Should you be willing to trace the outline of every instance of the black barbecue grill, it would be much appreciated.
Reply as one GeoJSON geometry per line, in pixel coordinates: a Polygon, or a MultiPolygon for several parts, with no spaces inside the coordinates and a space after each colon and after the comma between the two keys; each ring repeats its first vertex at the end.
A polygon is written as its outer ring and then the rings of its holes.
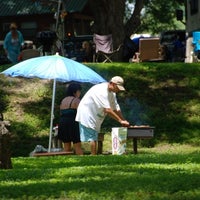
{"type": "Polygon", "coordinates": [[[137,153],[137,140],[140,139],[150,139],[154,137],[154,127],[146,126],[131,126],[127,128],[127,139],[131,139],[132,137],[133,143],[133,151],[136,155],[137,153]]]}

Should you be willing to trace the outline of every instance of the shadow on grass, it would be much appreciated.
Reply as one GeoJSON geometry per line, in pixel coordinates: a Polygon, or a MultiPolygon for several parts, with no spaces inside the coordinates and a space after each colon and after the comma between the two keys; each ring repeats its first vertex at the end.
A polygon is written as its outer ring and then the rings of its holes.
{"type": "Polygon", "coordinates": [[[182,154],[153,154],[149,155],[145,154],[138,155],[114,156],[69,156],[34,158],[21,158],[13,160],[14,169],[10,171],[1,171],[1,180],[7,180],[0,188],[1,196],[5,198],[37,199],[54,199],[58,198],[79,199],[135,199],[141,200],[145,197],[149,199],[170,199],[198,199],[200,194],[198,191],[200,183],[200,174],[199,167],[200,159],[197,151],[193,153],[181,155],[182,154]],[[8,191],[13,191],[12,193],[8,191]]]}
{"type": "Polygon", "coordinates": [[[9,126],[9,130],[11,133],[11,153],[12,157],[21,156],[29,156],[30,152],[32,152],[36,146],[37,145],[39,144],[47,148],[49,135],[49,129],[47,129],[46,134],[42,136],[37,133],[41,131],[41,129],[44,129],[45,127],[44,125],[39,127],[33,127],[33,126],[26,123],[20,122],[13,122],[11,126],[10,128],[9,126]]]}
{"type": "MultiPolygon", "coordinates": [[[[119,96],[118,100],[127,119],[134,124],[149,124],[156,127],[155,132],[155,138],[165,140],[171,142],[178,142],[189,141],[191,137],[195,137],[195,134],[191,133],[191,129],[200,129],[200,123],[196,120],[188,120],[199,115],[199,90],[200,76],[199,67],[191,65],[187,65],[182,63],[169,63],[171,64],[163,63],[144,63],[139,66],[135,64],[130,64],[119,74],[124,77],[127,91],[119,96]],[[196,113],[189,108],[194,106],[195,104],[197,106],[196,113]]],[[[112,68],[118,68],[113,65],[112,68]]]]}

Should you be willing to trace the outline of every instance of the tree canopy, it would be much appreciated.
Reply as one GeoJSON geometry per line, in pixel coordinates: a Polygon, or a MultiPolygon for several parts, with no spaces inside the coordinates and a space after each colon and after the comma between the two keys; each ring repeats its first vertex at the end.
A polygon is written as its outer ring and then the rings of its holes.
{"type": "Polygon", "coordinates": [[[180,1],[154,0],[150,0],[152,1],[147,1],[147,2],[144,6],[144,10],[145,10],[144,14],[141,15],[141,25],[138,30],[143,32],[144,31],[151,32],[149,33],[158,34],[161,30],[178,29],[184,29],[184,24],[179,21],[177,21],[176,16],[176,10],[179,9],[184,9],[184,4],[180,1]]]}

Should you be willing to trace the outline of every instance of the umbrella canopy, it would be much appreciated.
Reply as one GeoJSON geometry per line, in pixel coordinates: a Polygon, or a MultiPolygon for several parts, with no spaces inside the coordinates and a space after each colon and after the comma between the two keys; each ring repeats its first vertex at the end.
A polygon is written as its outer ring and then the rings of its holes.
{"type": "Polygon", "coordinates": [[[49,143],[48,151],[51,151],[51,146],[52,134],[54,114],[55,93],[56,87],[56,81],[63,82],[69,82],[73,81],[80,82],[86,82],[95,84],[98,83],[107,81],[94,71],[88,67],[80,63],[65,57],[60,56],[56,54],[56,55],[38,57],[29,59],[19,63],[13,66],[2,72],[0,73],[3,74],[13,77],[37,78],[46,79],[50,79],[54,80],[53,85],[52,103],[51,112],[50,126],[49,143]]]}
{"type": "Polygon", "coordinates": [[[31,78],[38,77],[42,79],[56,79],[56,81],[65,82],[73,81],[84,82],[89,82],[94,84],[106,81],[101,76],[88,67],[80,63],[62,56],[56,55],[53,55],[49,56],[45,56],[33,58],[26,60],[15,65],[2,72],[3,74],[8,75],[13,77],[18,76],[26,77],[27,78],[31,78]]]}

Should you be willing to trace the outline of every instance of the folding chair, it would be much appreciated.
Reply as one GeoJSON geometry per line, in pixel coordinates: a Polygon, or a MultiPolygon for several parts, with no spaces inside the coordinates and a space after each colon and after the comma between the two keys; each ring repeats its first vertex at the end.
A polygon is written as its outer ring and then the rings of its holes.
{"type": "Polygon", "coordinates": [[[119,51],[122,45],[119,45],[119,47],[117,49],[113,50],[113,43],[112,36],[111,34],[107,35],[102,35],[94,34],[93,41],[95,45],[95,61],[98,63],[100,55],[103,59],[102,63],[108,62],[112,62],[112,56],[119,51]]]}

